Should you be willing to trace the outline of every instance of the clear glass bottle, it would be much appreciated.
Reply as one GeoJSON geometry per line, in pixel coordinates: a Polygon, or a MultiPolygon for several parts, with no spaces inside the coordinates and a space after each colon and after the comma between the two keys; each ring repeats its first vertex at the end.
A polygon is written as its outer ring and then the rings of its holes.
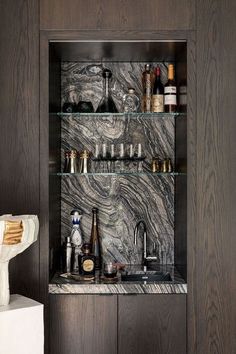
{"type": "Polygon", "coordinates": [[[104,69],[102,73],[102,75],[104,79],[104,88],[103,96],[100,102],[96,111],[98,113],[118,113],[118,111],[111,95],[109,85],[109,81],[112,76],[112,74],[111,70],[107,69],[104,69]]]}
{"type": "Polygon", "coordinates": [[[124,112],[138,112],[140,104],[140,102],[139,98],[135,93],[135,89],[133,88],[128,88],[128,93],[123,96],[123,108],[124,112]]]}
{"type": "Polygon", "coordinates": [[[71,215],[71,220],[73,225],[72,228],[70,238],[74,248],[74,252],[73,267],[73,272],[79,272],[79,257],[82,253],[81,247],[82,249],[82,243],[83,239],[82,238],[82,234],[80,226],[80,221],[82,216],[80,210],[75,209],[74,211],[73,209],[70,215],[71,215]]]}
{"type": "Polygon", "coordinates": [[[153,74],[151,70],[151,65],[146,63],[144,72],[142,74],[142,84],[143,88],[142,107],[142,112],[146,113],[150,113],[151,111],[151,100],[152,90],[153,78],[153,74]]]}

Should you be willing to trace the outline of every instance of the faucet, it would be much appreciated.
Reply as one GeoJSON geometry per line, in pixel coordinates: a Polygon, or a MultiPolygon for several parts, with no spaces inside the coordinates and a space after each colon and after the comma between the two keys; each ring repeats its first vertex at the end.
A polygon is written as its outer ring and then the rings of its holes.
{"type": "Polygon", "coordinates": [[[147,261],[156,261],[157,259],[157,257],[155,256],[147,256],[147,231],[146,224],[144,220],[139,220],[136,224],[134,231],[134,244],[137,245],[137,235],[139,231],[140,225],[144,226],[143,227],[143,263],[146,268],[146,266],[147,261]]]}

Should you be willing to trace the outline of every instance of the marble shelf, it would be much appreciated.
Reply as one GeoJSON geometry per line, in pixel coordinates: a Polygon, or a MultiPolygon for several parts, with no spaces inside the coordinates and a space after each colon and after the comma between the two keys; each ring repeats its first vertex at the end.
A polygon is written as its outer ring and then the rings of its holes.
{"type": "MultiPolygon", "coordinates": [[[[99,294],[115,295],[116,294],[187,294],[187,284],[173,265],[167,265],[163,266],[159,266],[157,269],[166,271],[170,273],[173,281],[167,282],[133,282],[121,281],[120,274],[116,282],[106,281],[104,282],[103,278],[98,275],[97,273],[94,281],[77,281],[73,279],[64,278],[60,276],[60,273],[56,273],[52,279],[49,285],[49,293],[52,294],[99,294]]],[[[131,265],[132,269],[137,269],[137,266],[132,266],[131,265]]],[[[130,267],[127,269],[131,269],[130,267]]]]}

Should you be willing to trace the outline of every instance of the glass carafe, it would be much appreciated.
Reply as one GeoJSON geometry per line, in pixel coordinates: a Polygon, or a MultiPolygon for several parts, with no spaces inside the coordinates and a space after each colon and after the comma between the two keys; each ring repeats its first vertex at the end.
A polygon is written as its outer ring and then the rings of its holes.
{"type": "Polygon", "coordinates": [[[139,107],[140,103],[140,101],[138,97],[135,93],[135,89],[131,88],[129,88],[128,91],[128,93],[123,96],[123,108],[124,112],[138,112],[139,107]]]}
{"type": "Polygon", "coordinates": [[[103,90],[104,90],[102,99],[101,100],[96,111],[98,113],[117,113],[118,111],[111,95],[109,85],[109,80],[112,76],[112,72],[108,69],[104,69],[102,73],[102,75],[104,79],[104,84],[103,82],[104,87],[103,90]]]}

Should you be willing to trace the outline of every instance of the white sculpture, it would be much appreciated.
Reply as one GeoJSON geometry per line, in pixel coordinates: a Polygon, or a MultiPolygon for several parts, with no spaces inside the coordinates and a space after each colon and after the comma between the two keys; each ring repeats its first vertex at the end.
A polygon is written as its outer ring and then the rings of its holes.
{"type": "Polygon", "coordinates": [[[0,218],[0,306],[9,304],[10,295],[9,284],[9,274],[8,267],[10,258],[11,259],[28,248],[31,244],[37,240],[38,233],[39,229],[39,223],[37,215],[22,215],[18,216],[6,215],[2,215],[0,218]]]}

